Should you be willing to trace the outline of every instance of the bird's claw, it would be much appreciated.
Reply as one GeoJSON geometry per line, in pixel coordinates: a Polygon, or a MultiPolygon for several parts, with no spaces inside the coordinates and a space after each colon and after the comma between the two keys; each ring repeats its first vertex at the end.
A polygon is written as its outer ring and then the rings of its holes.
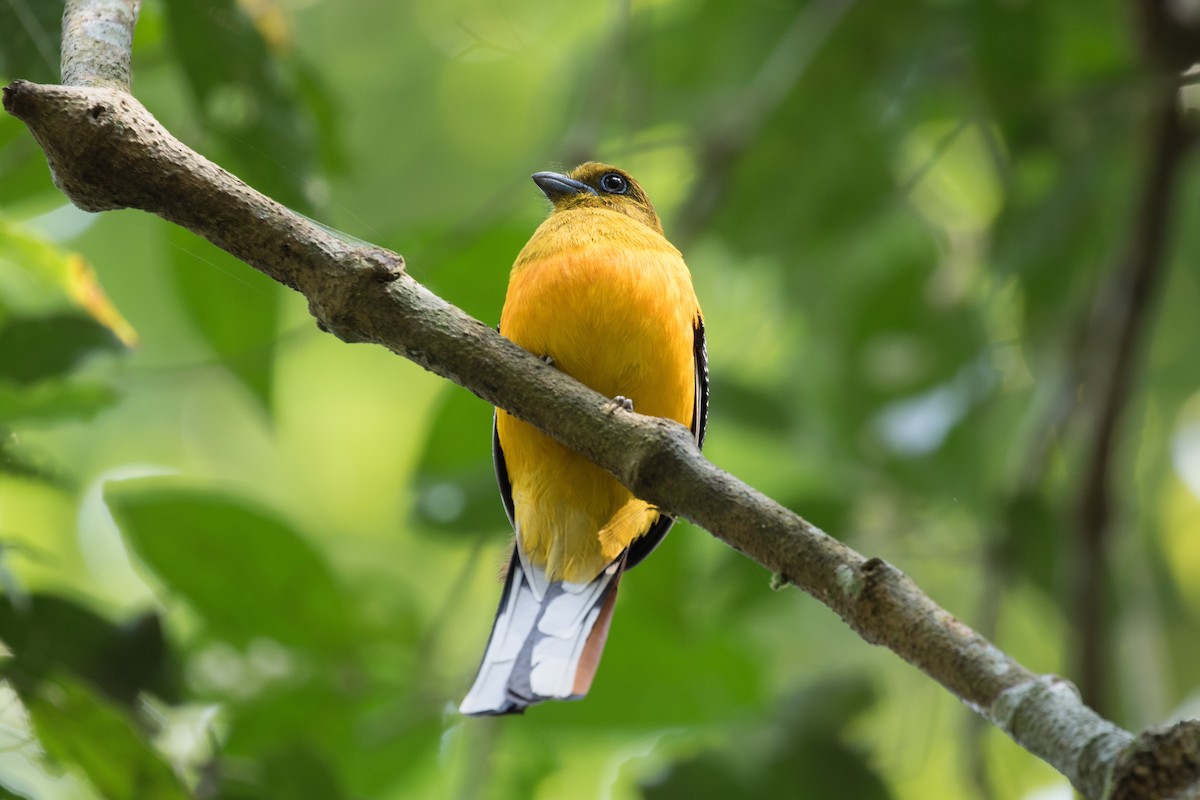
{"type": "Polygon", "coordinates": [[[632,412],[634,408],[633,399],[624,396],[618,395],[611,399],[615,405],[625,411],[632,412]]]}

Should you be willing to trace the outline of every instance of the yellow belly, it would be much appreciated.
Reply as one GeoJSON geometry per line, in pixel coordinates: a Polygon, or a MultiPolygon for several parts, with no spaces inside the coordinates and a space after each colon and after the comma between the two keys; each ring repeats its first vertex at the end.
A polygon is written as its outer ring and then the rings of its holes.
{"type": "MultiPolygon", "coordinates": [[[[694,328],[699,311],[687,268],[678,252],[657,233],[612,211],[584,210],[554,214],[535,234],[514,267],[501,319],[500,332],[535,355],[553,357],[554,366],[608,397],[621,395],[632,399],[636,412],[671,418],[687,426],[693,422],[695,395],[694,328]]],[[[536,429],[500,411],[497,416],[497,430],[512,486],[517,533],[523,551],[554,580],[589,581],[657,519],[657,511],[634,497],[606,472],[536,429]]]]}

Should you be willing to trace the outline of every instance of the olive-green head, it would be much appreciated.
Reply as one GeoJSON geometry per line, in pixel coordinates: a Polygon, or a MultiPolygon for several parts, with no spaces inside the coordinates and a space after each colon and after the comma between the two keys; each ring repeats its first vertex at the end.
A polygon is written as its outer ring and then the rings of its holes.
{"type": "Polygon", "coordinates": [[[660,220],[651,202],[641,187],[628,173],[609,165],[597,162],[586,162],[565,174],[552,172],[538,172],[531,177],[554,206],[554,212],[582,208],[604,208],[622,213],[644,224],[659,233],[663,233],[660,220]]]}

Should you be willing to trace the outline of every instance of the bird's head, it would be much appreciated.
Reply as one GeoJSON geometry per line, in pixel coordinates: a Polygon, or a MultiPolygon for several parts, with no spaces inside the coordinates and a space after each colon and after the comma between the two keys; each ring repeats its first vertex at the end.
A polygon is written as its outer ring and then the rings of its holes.
{"type": "Polygon", "coordinates": [[[565,174],[552,172],[538,172],[531,177],[552,203],[554,212],[583,208],[604,208],[622,213],[646,225],[659,233],[663,232],[659,218],[652,204],[638,183],[624,171],[599,162],[586,162],[565,174]]]}

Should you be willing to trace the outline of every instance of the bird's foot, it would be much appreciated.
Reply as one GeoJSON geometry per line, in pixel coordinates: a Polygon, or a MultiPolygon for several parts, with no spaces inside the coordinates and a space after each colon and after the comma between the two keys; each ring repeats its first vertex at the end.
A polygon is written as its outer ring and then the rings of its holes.
{"type": "Polygon", "coordinates": [[[625,411],[632,412],[634,408],[633,400],[622,395],[618,395],[611,399],[615,405],[625,411]]]}
{"type": "Polygon", "coordinates": [[[552,355],[546,354],[541,357],[541,359],[546,365],[550,366],[554,366],[555,360],[552,355]]]}

